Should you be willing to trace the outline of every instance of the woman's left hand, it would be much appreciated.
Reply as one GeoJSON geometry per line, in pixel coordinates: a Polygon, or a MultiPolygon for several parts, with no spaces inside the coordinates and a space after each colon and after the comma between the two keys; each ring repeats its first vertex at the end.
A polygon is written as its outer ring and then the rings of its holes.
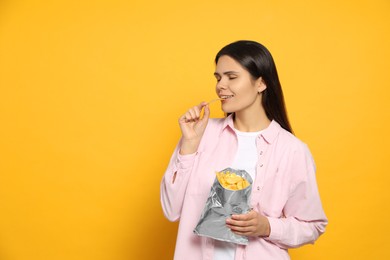
{"type": "Polygon", "coordinates": [[[268,237],[270,233],[270,225],[268,219],[264,216],[253,210],[245,214],[236,215],[232,215],[231,217],[226,220],[227,227],[231,229],[231,231],[239,235],[245,236],[260,237],[268,237]]]}

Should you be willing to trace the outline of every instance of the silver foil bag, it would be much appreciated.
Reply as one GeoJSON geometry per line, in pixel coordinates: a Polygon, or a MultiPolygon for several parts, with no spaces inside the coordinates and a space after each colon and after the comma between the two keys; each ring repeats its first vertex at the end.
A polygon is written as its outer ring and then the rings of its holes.
{"type": "Polygon", "coordinates": [[[250,211],[249,205],[252,186],[253,181],[250,175],[244,170],[238,170],[230,168],[227,168],[221,171],[234,173],[246,179],[251,184],[243,190],[233,190],[225,189],[219,182],[217,178],[215,178],[214,182],[199,221],[193,232],[199,236],[204,236],[223,241],[246,245],[248,244],[248,238],[245,236],[241,236],[234,233],[226,226],[226,219],[230,217],[233,214],[244,214],[250,211]]]}

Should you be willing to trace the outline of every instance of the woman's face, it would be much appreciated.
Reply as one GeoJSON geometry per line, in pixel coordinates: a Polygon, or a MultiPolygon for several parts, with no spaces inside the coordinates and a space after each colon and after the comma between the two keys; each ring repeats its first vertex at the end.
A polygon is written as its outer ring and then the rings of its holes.
{"type": "Polygon", "coordinates": [[[216,70],[214,74],[217,80],[216,91],[217,95],[221,98],[225,98],[221,100],[222,106],[222,110],[226,113],[238,113],[253,108],[261,108],[261,95],[259,95],[266,87],[261,78],[254,80],[248,71],[232,58],[225,55],[219,58],[216,66],[216,70]]]}

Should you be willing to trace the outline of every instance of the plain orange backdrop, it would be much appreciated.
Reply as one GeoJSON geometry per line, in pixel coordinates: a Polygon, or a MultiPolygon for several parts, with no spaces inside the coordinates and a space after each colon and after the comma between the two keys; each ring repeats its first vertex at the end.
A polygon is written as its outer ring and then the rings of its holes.
{"type": "MultiPolygon", "coordinates": [[[[389,134],[390,2],[386,0],[356,1],[229,1],[118,1],[63,1],[1,0],[0,5],[0,260],[95,260],[172,259],[178,223],[170,223],[163,216],[159,200],[159,183],[174,147],[180,136],[177,119],[189,106],[214,98],[213,57],[221,47],[235,40],[246,39],[259,41],[268,47],[275,59],[284,91],[291,122],[297,136],[309,145],[317,164],[317,179],[324,207],[330,222],[326,232],[315,245],[291,250],[292,259],[390,259],[390,254],[387,248],[389,228],[389,187],[388,160],[389,134]]],[[[213,117],[223,116],[217,103],[211,106],[213,117]]]]}

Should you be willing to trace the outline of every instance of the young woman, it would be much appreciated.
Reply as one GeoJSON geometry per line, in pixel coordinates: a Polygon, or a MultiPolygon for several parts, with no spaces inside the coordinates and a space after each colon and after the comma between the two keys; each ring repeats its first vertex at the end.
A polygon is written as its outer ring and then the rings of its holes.
{"type": "Polygon", "coordinates": [[[293,135],[286,111],[282,91],[274,61],[268,50],[261,44],[251,41],[239,41],[230,44],[221,49],[215,59],[216,65],[215,76],[217,81],[216,92],[221,99],[221,108],[229,116],[219,119],[209,119],[209,108],[207,103],[203,102],[191,108],[178,119],[182,136],[173,154],[161,184],[161,203],[165,215],[171,222],[180,220],[175,252],[175,259],[184,260],[210,259],[214,260],[289,259],[288,248],[298,247],[308,243],[313,243],[325,230],[327,219],[322,208],[316,182],[314,162],[307,146],[293,135]],[[231,231],[249,237],[249,244],[245,246],[199,236],[193,233],[206,202],[215,177],[215,172],[228,167],[246,170],[252,177],[251,206],[253,210],[246,214],[234,215],[226,219],[226,224],[231,231]],[[200,116],[204,108],[204,116],[200,116]]]}

